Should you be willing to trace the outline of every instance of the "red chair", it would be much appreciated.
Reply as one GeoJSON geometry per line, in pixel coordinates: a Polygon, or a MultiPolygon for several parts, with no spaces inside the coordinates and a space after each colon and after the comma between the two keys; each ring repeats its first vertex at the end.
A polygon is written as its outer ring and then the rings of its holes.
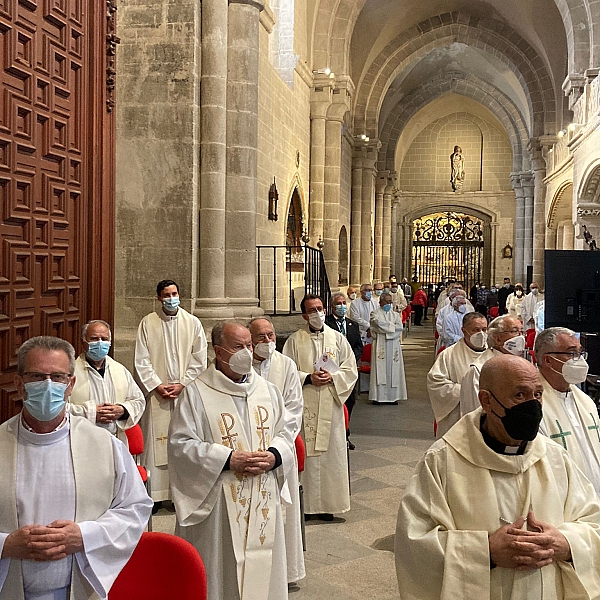
{"type": "Polygon", "coordinates": [[[494,306],[489,309],[489,313],[488,313],[491,318],[494,319],[499,316],[499,308],[498,306],[494,306]]]}
{"type": "MultiPolygon", "coordinates": [[[[303,472],[305,467],[306,449],[304,441],[300,434],[297,434],[295,441],[295,445],[298,467],[298,472],[299,474],[303,472]]],[[[304,512],[303,489],[301,482],[299,488],[300,509],[301,515],[301,531],[303,550],[306,551],[306,544],[305,523],[304,512]]]]}
{"type": "Polygon", "coordinates": [[[368,380],[371,370],[371,358],[372,344],[366,344],[363,348],[361,357],[358,362],[359,380],[359,393],[369,390],[368,380]]]}
{"type": "Polygon", "coordinates": [[[528,329],[525,334],[526,340],[526,346],[529,350],[533,350],[534,346],[535,336],[536,338],[536,332],[535,328],[531,328],[533,329],[528,329]]]}
{"type": "Polygon", "coordinates": [[[204,564],[196,549],[187,541],[170,534],[155,532],[144,532],[132,556],[115,581],[108,595],[108,600],[164,600],[170,598],[181,600],[207,600],[207,579],[204,564]]]}
{"type": "MultiPolygon", "coordinates": [[[[144,450],[144,442],[143,433],[138,423],[136,425],[124,431],[126,435],[130,452],[134,458],[139,472],[148,494],[151,495],[150,480],[150,475],[148,471],[144,466],[140,465],[140,457],[144,450]]],[[[152,531],[152,515],[151,515],[148,522],[148,531],[152,531]]]]}

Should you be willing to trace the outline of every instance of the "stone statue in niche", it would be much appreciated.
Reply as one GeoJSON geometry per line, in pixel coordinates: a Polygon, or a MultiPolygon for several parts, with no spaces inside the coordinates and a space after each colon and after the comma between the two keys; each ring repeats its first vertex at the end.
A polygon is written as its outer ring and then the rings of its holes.
{"type": "Polygon", "coordinates": [[[451,181],[453,192],[461,192],[465,176],[464,167],[464,157],[460,146],[456,145],[453,152],[450,156],[451,168],[451,181]]]}

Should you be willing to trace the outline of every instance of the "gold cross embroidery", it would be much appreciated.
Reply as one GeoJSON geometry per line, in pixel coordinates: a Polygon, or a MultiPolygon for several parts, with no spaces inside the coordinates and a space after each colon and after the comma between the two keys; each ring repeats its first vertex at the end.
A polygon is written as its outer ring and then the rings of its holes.
{"type": "Polygon", "coordinates": [[[261,440],[260,445],[260,450],[266,451],[267,447],[266,433],[271,429],[264,425],[268,420],[269,416],[269,412],[265,407],[261,406],[257,406],[256,416],[257,426],[257,431],[259,435],[261,440]]]}
{"type": "Polygon", "coordinates": [[[168,439],[163,433],[163,435],[154,439],[156,439],[156,441],[160,441],[163,446],[168,439]]]}

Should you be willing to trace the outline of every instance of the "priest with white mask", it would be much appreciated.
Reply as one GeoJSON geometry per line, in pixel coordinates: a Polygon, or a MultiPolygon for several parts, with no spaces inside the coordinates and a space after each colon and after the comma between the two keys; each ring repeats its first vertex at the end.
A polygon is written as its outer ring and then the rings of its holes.
{"type": "Polygon", "coordinates": [[[465,308],[462,314],[464,314],[475,311],[468,301],[463,290],[459,288],[452,288],[449,293],[446,304],[438,311],[435,321],[436,330],[438,334],[438,337],[436,345],[436,353],[443,346],[447,346],[444,339],[444,326],[446,318],[455,312],[455,308],[452,303],[454,299],[459,297],[463,299],[465,308]]]}
{"type": "Polygon", "coordinates": [[[530,292],[525,297],[521,305],[521,316],[525,332],[532,329],[535,329],[535,316],[536,310],[539,304],[544,301],[544,294],[540,292],[538,283],[533,281],[530,285],[530,292]]]}
{"type": "Polygon", "coordinates": [[[162,501],[170,499],[167,445],[169,424],[172,410],[183,389],[196,379],[207,367],[207,343],[204,330],[198,318],[180,307],[179,286],[174,280],[161,280],[157,286],[157,297],[161,308],[143,317],[138,329],[134,358],[135,377],[146,397],[147,405],[140,423],[146,440],[142,462],[150,471],[152,496],[155,502],[155,511],[160,508],[162,501]]]}
{"type": "MultiPolygon", "coordinates": [[[[265,379],[276,386],[281,393],[287,411],[292,418],[287,421],[289,443],[293,446],[302,426],[303,403],[302,388],[297,369],[293,361],[276,350],[276,336],[274,326],[270,318],[266,316],[252,318],[248,325],[253,345],[253,364],[255,371],[265,379]]],[[[288,486],[292,502],[291,506],[285,506],[285,521],[284,528],[286,547],[288,585],[298,581],[306,576],[302,538],[302,530],[298,473],[296,460],[295,467],[289,471],[288,486]]]]}
{"type": "Polygon", "coordinates": [[[427,375],[427,388],[437,425],[437,438],[443,436],[460,418],[461,383],[471,364],[477,360],[486,350],[486,338],[487,320],[482,314],[473,312],[465,315],[462,328],[463,336],[457,343],[441,352],[427,375]]]}
{"type": "Polygon", "coordinates": [[[484,600],[555,600],[600,598],[598,567],[600,560],[600,506],[592,486],[561,446],[537,433],[542,414],[542,385],[535,367],[523,358],[505,355],[491,358],[482,368],[479,394],[482,407],[468,414],[428,450],[417,466],[400,502],[395,541],[396,569],[401,600],[454,600],[458,598],[484,600]]]}
{"type": "Polygon", "coordinates": [[[447,348],[453,345],[462,338],[463,334],[462,328],[464,315],[474,311],[469,311],[466,303],[467,301],[465,297],[461,295],[457,295],[452,299],[448,313],[444,315],[442,329],[440,335],[441,344],[447,348]]]}
{"type": "Polygon", "coordinates": [[[41,336],[28,339],[18,351],[15,384],[23,403],[22,412],[0,425],[0,600],[60,600],[105,599],[112,584],[131,556],[148,520],[152,506],[133,460],[125,446],[114,436],[83,418],[71,415],[65,409],[74,384],[75,352],[70,343],[55,337],[41,336]]]}
{"type": "Polygon", "coordinates": [[[574,332],[567,328],[553,327],[545,330],[538,335],[535,342],[535,353],[544,391],[544,417],[540,426],[540,432],[549,437],[565,449],[575,463],[592,483],[600,497],[600,421],[598,417],[598,410],[593,400],[576,386],[585,381],[588,372],[587,355],[583,350],[574,332]]]}
{"type": "Polygon", "coordinates": [[[369,283],[363,283],[360,288],[360,297],[354,300],[350,305],[348,313],[348,317],[352,320],[358,323],[363,343],[371,343],[370,320],[370,314],[379,308],[379,304],[377,300],[373,298],[373,286],[369,283]]]}
{"type": "Polygon", "coordinates": [[[516,356],[523,357],[525,348],[525,339],[523,335],[523,327],[519,319],[507,313],[496,318],[488,325],[487,334],[487,343],[488,349],[479,356],[471,365],[461,383],[460,406],[460,417],[480,407],[479,396],[479,379],[482,366],[488,359],[505,354],[511,354],[516,356]]]}
{"type": "Polygon", "coordinates": [[[303,434],[306,447],[305,469],[301,476],[304,493],[305,515],[312,515],[326,521],[333,521],[333,515],[350,511],[350,501],[345,423],[343,405],[350,395],[358,378],[356,360],[350,344],[342,334],[330,327],[325,326],[325,316],[322,300],[317,296],[308,293],[301,302],[302,315],[308,326],[291,335],[284,345],[283,354],[291,358],[297,366],[304,395],[303,434]]]}
{"type": "Polygon", "coordinates": [[[393,310],[393,299],[391,294],[384,292],[380,297],[380,308],[371,314],[370,324],[373,341],[369,397],[373,405],[392,404],[397,405],[399,400],[407,400],[407,391],[401,343],[401,337],[403,329],[402,320],[400,314],[393,310]]]}
{"type": "Polygon", "coordinates": [[[290,433],[294,428],[294,419],[286,409],[281,393],[275,386],[256,374],[252,366],[252,344],[250,331],[235,320],[216,323],[211,334],[216,359],[192,384],[186,387],[174,409],[169,432],[169,452],[172,491],[177,515],[176,533],[193,544],[203,559],[208,577],[208,597],[212,600],[279,600],[287,598],[287,575],[282,502],[291,503],[288,491],[290,474],[296,467],[290,433]]]}
{"type": "Polygon", "coordinates": [[[127,445],[127,439],[124,432],[138,423],[146,406],[144,395],[125,366],[108,356],[108,352],[111,346],[111,332],[109,324],[101,320],[90,320],[82,329],[84,351],[76,360],[74,373],[76,381],[69,399],[68,409],[71,414],[81,416],[116,435],[127,445]]]}

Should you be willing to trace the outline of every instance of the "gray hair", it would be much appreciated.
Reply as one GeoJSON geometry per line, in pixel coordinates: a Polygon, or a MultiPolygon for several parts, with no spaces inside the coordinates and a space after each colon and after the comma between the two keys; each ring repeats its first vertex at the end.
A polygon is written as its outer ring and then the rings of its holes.
{"type": "Polygon", "coordinates": [[[112,341],[112,334],[110,325],[106,322],[102,320],[97,319],[95,320],[91,320],[86,323],[82,328],[82,339],[83,341],[87,341],[86,337],[87,331],[89,326],[96,323],[99,323],[103,325],[108,329],[110,337],[112,341]]]}
{"type": "Polygon", "coordinates": [[[274,324],[272,320],[269,316],[265,315],[254,317],[247,323],[246,327],[249,329],[252,324],[260,320],[264,320],[271,324],[273,328],[274,329],[275,329],[274,324]]]}
{"type": "Polygon", "coordinates": [[[485,319],[487,324],[487,320],[485,316],[478,312],[469,312],[464,315],[462,323],[463,327],[468,326],[470,322],[476,319],[485,319]]]}
{"type": "Polygon", "coordinates": [[[540,364],[541,358],[547,353],[555,351],[558,337],[559,335],[564,334],[570,336],[576,336],[575,332],[565,327],[551,327],[540,332],[535,339],[534,350],[538,364],[540,364]]]}
{"type": "Polygon", "coordinates": [[[360,290],[361,292],[365,290],[367,286],[371,286],[372,288],[372,284],[370,283],[363,283],[362,285],[361,283],[360,290]]]}
{"type": "Polygon", "coordinates": [[[335,293],[332,297],[332,303],[333,305],[336,299],[336,298],[341,297],[345,300],[347,299],[345,294],[341,292],[337,292],[339,293],[335,293]]]}
{"type": "Polygon", "coordinates": [[[384,293],[381,294],[380,299],[380,305],[384,300],[387,305],[387,303],[391,303],[393,300],[392,295],[389,293],[384,292],[384,293]]]}
{"type": "Polygon", "coordinates": [[[488,326],[488,346],[493,347],[497,344],[498,340],[498,336],[505,332],[504,329],[505,325],[504,323],[506,319],[511,318],[516,318],[509,314],[504,314],[493,319],[488,326]]]}
{"type": "Polygon", "coordinates": [[[234,319],[229,320],[221,321],[214,325],[211,332],[211,340],[212,346],[222,346],[223,340],[223,333],[226,326],[231,325],[236,325],[247,329],[246,324],[238,320],[234,319]]]}
{"type": "Polygon", "coordinates": [[[76,357],[74,347],[68,341],[52,336],[38,336],[29,339],[21,345],[18,351],[18,356],[17,371],[21,377],[25,372],[25,367],[27,355],[33,350],[42,350],[47,352],[54,351],[61,351],[65,353],[69,360],[69,370],[71,375],[74,373],[76,357]]]}

